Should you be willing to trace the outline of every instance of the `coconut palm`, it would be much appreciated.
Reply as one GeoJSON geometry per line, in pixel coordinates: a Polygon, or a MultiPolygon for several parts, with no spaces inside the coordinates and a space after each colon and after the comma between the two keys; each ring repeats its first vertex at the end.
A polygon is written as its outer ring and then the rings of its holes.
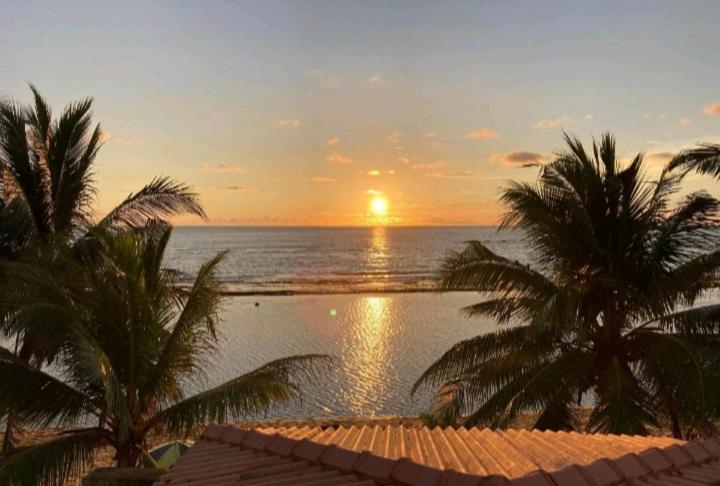
{"type": "Polygon", "coordinates": [[[217,313],[221,298],[216,270],[223,257],[221,253],[201,266],[190,288],[178,287],[178,273],[164,266],[163,259],[171,231],[164,223],[153,223],[147,229],[121,232],[96,232],[94,236],[103,249],[102,253],[75,248],[73,257],[56,262],[55,271],[25,263],[8,264],[8,271],[20,288],[4,298],[17,301],[18,312],[14,332],[40,328],[47,345],[59,350],[52,368],[36,369],[0,348],[0,406],[39,428],[53,424],[69,429],[55,440],[18,449],[0,464],[0,483],[12,485],[58,484],[89,461],[96,446],[106,444],[115,448],[118,466],[136,466],[145,452],[145,437],[152,431],[171,433],[187,432],[208,420],[223,422],[230,418],[265,412],[272,405],[301,396],[300,379],[314,376],[327,362],[326,356],[306,355],[283,358],[190,397],[185,390],[202,386],[205,366],[218,349],[217,313]]]}
{"type": "Polygon", "coordinates": [[[436,417],[498,427],[510,425],[521,413],[532,412],[538,416],[534,426],[541,429],[568,429],[578,426],[576,411],[580,405],[592,406],[587,427],[593,431],[641,434],[668,418],[676,436],[706,431],[709,417],[716,413],[720,383],[717,347],[720,328],[720,305],[690,308],[703,292],[717,282],[720,255],[717,243],[719,201],[702,192],[690,194],[672,208],[669,199],[677,192],[682,176],[665,169],[655,181],[646,177],[641,153],[625,166],[618,161],[614,139],[606,133],[589,154],[577,138],[564,135],[568,149],[544,167],[535,183],[513,182],[503,189],[501,199],[507,208],[500,228],[517,228],[529,246],[532,266],[503,257],[478,241],[469,242],[464,251],[448,256],[441,274],[440,289],[487,291],[487,299],[464,309],[469,316],[491,317],[501,325],[499,330],[458,343],[429,367],[416,383],[414,388],[437,387],[432,408],[436,417]]]}
{"type": "MultiPolygon", "coordinates": [[[[8,101],[0,101],[0,260],[11,260],[30,253],[47,261],[52,260],[59,246],[70,246],[87,236],[92,228],[120,229],[141,226],[150,219],[169,216],[183,212],[204,216],[195,194],[186,186],[165,177],[156,178],[136,193],[130,195],[100,220],[94,220],[92,204],[95,195],[94,162],[104,138],[99,125],[92,125],[92,99],[87,99],[68,105],[56,120],[50,107],[34,86],[30,86],[33,96],[33,103],[29,105],[8,101]]],[[[39,355],[36,345],[39,339],[32,330],[22,335],[9,336],[8,327],[13,315],[13,309],[4,307],[0,324],[0,334],[18,339],[17,348],[19,356],[26,361],[44,362],[49,356],[39,355]]],[[[1,449],[6,453],[12,449],[12,425],[15,421],[10,417],[1,449]]]]}

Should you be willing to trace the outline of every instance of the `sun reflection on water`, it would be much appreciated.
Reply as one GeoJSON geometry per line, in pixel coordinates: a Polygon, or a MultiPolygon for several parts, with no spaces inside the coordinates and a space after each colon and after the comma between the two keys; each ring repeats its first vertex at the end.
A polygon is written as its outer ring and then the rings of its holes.
{"type": "Polygon", "coordinates": [[[373,415],[380,409],[380,405],[385,396],[388,384],[388,369],[390,346],[392,331],[389,325],[392,315],[393,298],[385,296],[364,296],[357,303],[353,311],[353,330],[345,344],[346,361],[344,371],[347,377],[348,389],[347,402],[354,413],[361,415],[373,415]]]}

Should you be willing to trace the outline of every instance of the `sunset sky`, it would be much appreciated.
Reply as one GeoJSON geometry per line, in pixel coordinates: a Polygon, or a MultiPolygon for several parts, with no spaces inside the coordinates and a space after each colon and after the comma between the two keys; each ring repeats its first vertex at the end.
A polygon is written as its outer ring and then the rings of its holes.
{"type": "MultiPolygon", "coordinates": [[[[4,2],[0,22],[0,95],[30,100],[26,82],[33,82],[59,111],[66,102],[86,96],[95,97],[95,116],[109,136],[98,158],[99,208],[101,213],[157,175],[170,175],[191,185],[199,192],[212,224],[335,225],[372,224],[371,201],[380,196],[387,205],[384,224],[494,224],[499,217],[498,190],[508,178],[532,180],[538,170],[518,168],[529,160],[543,160],[562,147],[562,129],[588,140],[608,129],[616,134],[622,154],[644,151],[656,168],[674,151],[701,141],[720,141],[720,4],[716,1],[570,1],[378,2],[317,1],[263,2],[86,2],[4,2]]],[[[713,186],[713,181],[695,178],[689,187],[713,186]]],[[[198,219],[184,218],[177,223],[202,224],[198,219]]]]}

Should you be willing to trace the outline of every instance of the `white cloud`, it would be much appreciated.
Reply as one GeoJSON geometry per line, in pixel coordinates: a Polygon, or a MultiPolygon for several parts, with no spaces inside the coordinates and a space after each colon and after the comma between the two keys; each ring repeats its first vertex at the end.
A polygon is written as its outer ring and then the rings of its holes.
{"type": "Polygon", "coordinates": [[[384,81],[381,75],[379,74],[374,74],[374,75],[370,77],[367,83],[370,87],[373,87],[378,86],[384,83],[384,81]]]}
{"type": "Polygon", "coordinates": [[[432,162],[415,164],[411,167],[414,169],[428,170],[429,169],[436,169],[444,167],[446,164],[444,161],[440,160],[432,162]]]}
{"type": "Polygon", "coordinates": [[[206,172],[232,173],[245,173],[246,169],[241,165],[235,164],[231,164],[221,163],[216,165],[204,164],[201,166],[202,170],[206,172]]]}
{"type": "Polygon", "coordinates": [[[495,180],[500,179],[495,177],[489,177],[481,172],[477,171],[450,171],[446,172],[440,172],[432,173],[428,174],[428,176],[445,179],[476,179],[491,180],[495,180]]]}
{"type": "Polygon", "coordinates": [[[344,165],[349,164],[353,161],[352,160],[351,158],[336,152],[326,156],[326,161],[338,164],[342,164],[344,165]]]}
{"type": "Polygon", "coordinates": [[[554,119],[546,119],[540,120],[534,124],[535,128],[542,128],[555,127],[565,125],[571,122],[571,118],[567,115],[563,115],[559,117],[554,119]]]}
{"type": "Polygon", "coordinates": [[[386,137],[386,141],[391,144],[396,146],[400,144],[401,142],[401,133],[396,130],[392,132],[386,137]]]}
{"type": "Polygon", "coordinates": [[[298,119],[294,118],[288,118],[286,119],[282,119],[277,121],[277,125],[280,127],[287,128],[296,128],[300,126],[302,122],[298,119]]]}
{"type": "Polygon", "coordinates": [[[464,138],[477,139],[482,139],[497,138],[498,136],[497,132],[490,128],[484,127],[472,131],[466,134],[464,138]]]}
{"type": "Polygon", "coordinates": [[[338,182],[335,178],[323,176],[316,176],[312,178],[312,181],[318,183],[327,183],[332,184],[338,182]]]}

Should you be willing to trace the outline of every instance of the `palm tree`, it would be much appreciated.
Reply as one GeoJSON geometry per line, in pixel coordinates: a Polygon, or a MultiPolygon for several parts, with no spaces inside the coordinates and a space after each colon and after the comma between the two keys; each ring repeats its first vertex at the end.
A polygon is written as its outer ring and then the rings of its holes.
{"type": "Polygon", "coordinates": [[[0,405],[35,426],[44,427],[52,424],[68,428],[67,432],[46,443],[19,448],[0,464],[0,484],[58,484],[91,460],[93,448],[104,443],[115,447],[118,466],[136,466],[145,453],[145,437],[152,431],[171,433],[187,432],[208,420],[223,422],[230,418],[263,412],[273,405],[301,396],[300,379],[312,377],[327,364],[328,357],[320,355],[294,356],[278,360],[193,396],[186,396],[187,386],[201,387],[204,367],[218,349],[217,311],[222,298],[215,271],[224,254],[219,254],[201,266],[191,287],[183,289],[177,285],[178,273],[164,266],[163,260],[171,229],[163,223],[152,223],[147,229],[94,233],[103,250],[102,254],[75,249],[76,255],[64,261],[62,274],[23,262],[8,264],[8,271],[20,289],[5,298],[17,301],[18,312],[14,332],[40,328],[48,346],[59,350],[52,368],[39,369],[29,366],[8,350],[0,349],[0,405]]]}
{"type": "MultiPolygon", "coordinates": [[[[95,195],[94,162],[103,141],[103,134],[99,125],[93,125],[91,116],[92,100],[87,99],[68,105],[57,120],[53,119],[51,107],[32,84],[33,104],[27,105],[15,102],[0,101],[0,260],[12,260],[31,253],[46,260],[52,260],[59,246],[72,246],[90,234],[92,228],[120,229],[141,226],[150,219],[186,212],[205,217],[196,196],[188,187],[165,177],[156,178],[138,192],[130,195],[98,222],[93,219],[92,203],[95,195]]],[[[38,355],[36,345],[39,339],[31,329],[24,335],[9,336],[9,330],[14,310],[6,307],[0,325],[0,333],[18,340],[16,347],[23,361],[41,364],[49,357],[38,355]]],[[[16,421],[9,417],[2,446],[3,454],[12,450],[12,425],[16,421]]]]}
{"type": "Polygon", "coordinates": [[[606,133],[589,154],[577,138],[564,135],[569,149],[543,168],[536,183],[513,182],[503,190],[501,200],[507,206],[500,228],[517,228],[529,246],[532,266],[497,255],[480,241],[470,241],[464,251],[449,256],[441,273],[440,289],[488,292],[488,299],[465,308],[467,315],[490,317],[502,325],[497,331],[457,343],[423,373],[413,388],[437,387],[433,404],[434,415],[447,421],[464,417],[467,423],[506,427],[522,412],[537,413],[536,429],[569,429],[577,426],[577,407],[592,404],[588,427],[592,431],[641,434],[667,418],[676,436],[703,432],[718,409],[720,305],[690,308],[704,291],[717,283],[720,254],[717,237],[720,202],[704,192],[689,194],[675,208],[669,204],[683,177],[664,169],[654,182],[645,178],[641,153],[624,167],[618,162],[614,139],[606,133]]]}

